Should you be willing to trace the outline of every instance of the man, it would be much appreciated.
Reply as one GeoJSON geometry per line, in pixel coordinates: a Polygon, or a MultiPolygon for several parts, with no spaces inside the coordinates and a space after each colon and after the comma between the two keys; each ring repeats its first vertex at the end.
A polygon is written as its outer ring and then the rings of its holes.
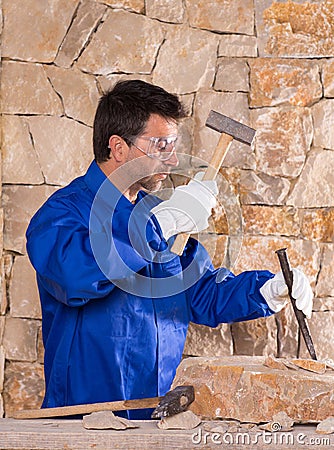
{"type": "MultiPolygon", "coordinates": [[[[268,316],[282,309],[286,302],[287,289],[281,274],[274,275],[267,271],[248,271],[236,276],[230,273],[217,283],[218,270],[214,270],[205,249],[194,239],[190,238],[181,258],[172,253],[170,247],[177,233],[200,231],[206,228],[215,200],[216,186],[214,182],[203,182],[196,178],[186,186],[177,187],[169,200],[163,202],[150,193],[158,190],[172,168],[179,164],[175,148],[178,120],[186,115],[177,97],[156,86],[137,80],[120,82],[100,99],[95,118],[93,140],[95,158],[86,174],[52,195],[34,216],[27,231],[27,251],[36,272],[42,308],[46,392],[43,407],[48,407],[158,396],[168,391],[181,358],[189,321],[214,327],[220,323],[240,321],[268,316]]],[[[298,305],[309,317],[312,309],[312,290],[303,272],[295,271],[293,290],[298,305]]],[[[128,412],[129,418],[150,418],[150,410],[128,412]]]]}

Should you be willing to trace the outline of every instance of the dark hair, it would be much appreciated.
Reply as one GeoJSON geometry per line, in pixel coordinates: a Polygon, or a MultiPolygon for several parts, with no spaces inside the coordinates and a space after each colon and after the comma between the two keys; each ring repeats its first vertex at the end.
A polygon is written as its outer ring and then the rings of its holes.
{"type": "Polygon", "coordinates": [[[127,142],[142,133],[149,119],[151,114],[157,114],[167,119],[172,119],[177,120],[185,117],[186,113],[184,108],[177,96],[169,93],[162,88],[140,80],[118,81],[111,91],[109,91],[101,97],[95,115],[93,133],[93,145],[95,158],[97,162],[102,162],[108,160],[110,151],[108,147],[109,138],[114,134],[120,136],[127,142]]]}

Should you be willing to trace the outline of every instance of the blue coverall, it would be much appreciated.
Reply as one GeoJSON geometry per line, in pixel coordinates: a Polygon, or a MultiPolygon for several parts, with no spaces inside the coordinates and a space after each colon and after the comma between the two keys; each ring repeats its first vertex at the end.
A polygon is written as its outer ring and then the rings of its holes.
{"type": "MultiPolygon", "coordinates": [[[[219,269],[215,271],[206,250],[194,239],[190,239],[183,255],[179,257],[171,253],[154,216],[150,216],[150,209],[160,201],[157,197],[139,192],[136,206],[127,200],[106,177],[94,160],[85,174],[53,194],[33,217],[27,231],[27,252],[36,271],[42,311],[42,325],[45,354],[44,366],[46,389],[43,407],[49,407],[158,396],[165,394],[169,389],[181,359],[189,321],[214,327],[219,324],[253,319],[273,314],[258,289],[274,274],[267,271],[248,271],[235,276],[230,271],[223,281],[218,283],[216,279],[219,269]]],[[[148,418],[150,410],[127,412],[130,418],[148,418]]]]}

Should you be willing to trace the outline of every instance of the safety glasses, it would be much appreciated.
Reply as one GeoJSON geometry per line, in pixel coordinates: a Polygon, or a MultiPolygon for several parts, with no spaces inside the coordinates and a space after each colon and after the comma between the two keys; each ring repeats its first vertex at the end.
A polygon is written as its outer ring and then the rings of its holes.
{"type": "Polygon", "coordinates": [[[173,135],[166,137],[146,137],[141,136],[136,139],[139,140],[143,140],[148,142],[146,149],[139,146],[129,139],[128,140],[131,144],[139,150],[144,153],[148,156],[152,158],[157,159],[164,161],[170,159],[175,149],[177,139],[177,135],[173,135]]]}

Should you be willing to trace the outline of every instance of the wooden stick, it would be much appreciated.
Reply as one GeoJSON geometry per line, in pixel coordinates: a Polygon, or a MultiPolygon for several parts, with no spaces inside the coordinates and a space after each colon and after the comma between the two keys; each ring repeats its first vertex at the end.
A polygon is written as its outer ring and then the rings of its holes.
{"type": "MultiPolygon", "coordinates": [[[[210,164],[207,168],[203,177],[203,181],[211,180],[215,179],[226,155],[233,140],[233,136],[229,135],[223,132],[220,137],[219,141],[216,147],[210,164]]],[[[171,248],[172,252],[178,255],[182,255],[183,252],[189,238],[190,234],[186,233],[182,233],[177,236],[171,248]]]]}

